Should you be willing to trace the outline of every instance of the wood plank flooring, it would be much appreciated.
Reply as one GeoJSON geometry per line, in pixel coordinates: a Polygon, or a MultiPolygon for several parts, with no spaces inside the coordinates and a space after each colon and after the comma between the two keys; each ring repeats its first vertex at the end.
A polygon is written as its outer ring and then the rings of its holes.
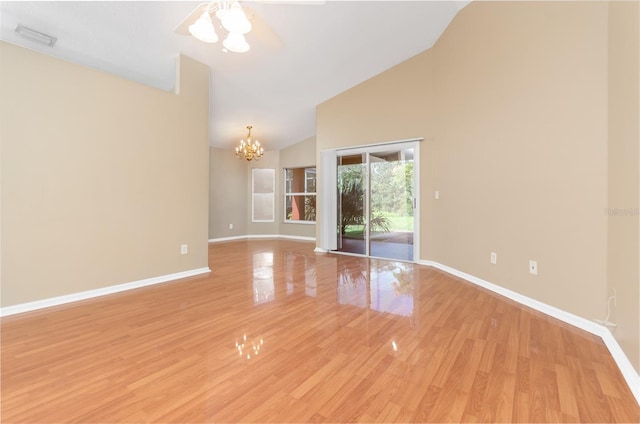
{"type": "Polygon", "coordinates": [[[1,408],[3,423],[33,423],[370,422],[639,422],[639,407],[600,339],[431,268],[411,264],[327,254],[314,254],[312,243],[286,240],[258,240],[217,243],[209,246],[210,274],[10,317],[2,318],[1,408]]]}

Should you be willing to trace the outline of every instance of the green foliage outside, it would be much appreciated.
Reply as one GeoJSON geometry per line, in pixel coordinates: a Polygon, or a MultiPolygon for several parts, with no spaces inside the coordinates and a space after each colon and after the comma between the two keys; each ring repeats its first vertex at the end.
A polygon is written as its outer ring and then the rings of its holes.
{"type": "Polygon", "coordinates": [[[375,162],[371,164],[371,209],[374,211],[384,211],[386,216],[413,216],[413,161],[407,162],[394,161],[390,162],[375,162]]]}
{"type": "Polygon", "coordinates": [[[391,231],[406,231],[413,232],[414,219],[413,215],[407,216],[398,216],[389,214],[387,217],[389,221],[389,226],[391,231]]]}
{"type": "MultiPolygon", "coordinates": [[[[372,232],[413,231],[413,186],[412,182],[413,168],[413,162],[406,162],[393,161],[389,162],[376,162],[371,165],[371,213],[370,226],[372,232]]],[[[338,172],[338,183],[341,205],[341,216],[340,229],[343,236],[362,239],[365,227],[364,204],[365,166],[361,164],[339,166],[338,172]]]]}

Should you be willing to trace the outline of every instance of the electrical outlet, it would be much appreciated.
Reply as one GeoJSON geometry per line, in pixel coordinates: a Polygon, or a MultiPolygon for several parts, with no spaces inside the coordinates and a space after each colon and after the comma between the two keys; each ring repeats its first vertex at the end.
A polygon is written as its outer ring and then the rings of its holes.
{"type": "Polygon", "coordinates": [[[180,253],[183,255],[187,254],[188,252],[188,245],[186,244],[182,244],[180,249],[180,253]]]}
{"type": "Polygon", "coordinates": [[[434,194],[434,198],[437,199],[439,199],[439,190],[435,190],[434,194]]]}
{"type": "Polygon", "coordinates": [[[490,263],[495,265],[496,263],[497,265],[497,254],[495,252],[491,252],[490,257],[490,263]]]}
{"type": "Polygon", "coordinates": [[[537,275],[538,273],[538,268],[537,261],[531,260],[529,260],[529,270],[530,274],[537,275]]]}
{"type": "Polygon", "coordinates": [[[229,225],[229,230],[232,230],[233,229],[233,225],[231,222],[229,225]]]}

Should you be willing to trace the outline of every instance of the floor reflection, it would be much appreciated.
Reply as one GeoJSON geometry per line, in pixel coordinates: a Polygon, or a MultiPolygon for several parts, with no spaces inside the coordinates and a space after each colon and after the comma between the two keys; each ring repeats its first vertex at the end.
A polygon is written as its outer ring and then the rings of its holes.
{"type": "Polygon", "coordinates": [[[244,359],[249,360],[253,357],[258,356],[260,352],[264,345],[264,341],[262,337],[247,337],[246,332],[240,340],[236,340],[235,345],[236,348],[240,357],[244,359]]]}
{"type": "Polygon", "coordinates": [[[337,299],[339,304],[349,304],[363,308],[368,307],[375,311],[389,313],[401,316],[412,316],[414,309],[414,277],[412,264],[396,262],[388,262],[370,261],[371,266],[355,267],[351,264],[343,267],[338,274],[337,299]]]}
{"type": "Polygon", "coordinates": [[[273,252],[262,252],[253,254],[253,296],[254,304],[260,304],[268,302],[274,299],[275,295],[275,290],[273,264],[273,252]]]}
{"type": "Polygon", "coordinates": [[[342,265],[338,275],[337,292],[337,299],[339,304],[348,304],[363,308],[367,307],[367,291],[369,284],[369,273],[368,268],[360,267],[351,267],[342,265]]]}
{"type": "Polygon", "coordinates": [[[317,296],[317,287],[315,263],[315,258],[311,258],[303,254],[296,252],[286,252],[285,254],[286,282],[287,296],[292,295],[296,292],[296,286],[300,284],[299,277],[304,274],[304,291],[306,296],[315,297],[317,296]]]}
{"type": "Polygon", "coordinates": [[[385,312],[402,316],[409,316],[413,314],[414,304],[414,289],[413,266],[402,263],[392,263],[381,268],[371,270],[370,284],[371,288],[370,295],[370,305],[372,309],[381,312],[385,312]]]}
{"type": "Polygon", "coordinates": [[[333,295],[339,305],[349,305],[404,317],[412,316],[414,312],[415,277],[413,264],[409,263],[378,259],[334,256],[329,262],[334,266],[324,265],[320,271],[323,279],[336,282],[322,287],[322,294],[319,293],[316,257],[296,251],[286,251],[283,256],[275,256],[272,250],[263,250],[252,253],[253,278],[252,283],[253,305],[260,305],[289,296],[302,295],[315,298],[333,295]]]}

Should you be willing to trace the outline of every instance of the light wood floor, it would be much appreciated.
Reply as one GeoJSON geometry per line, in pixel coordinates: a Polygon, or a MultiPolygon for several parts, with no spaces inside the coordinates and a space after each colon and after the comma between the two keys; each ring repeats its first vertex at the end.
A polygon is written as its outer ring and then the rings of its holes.
{"type": "Polygon", "coordinates": [[[314,254],[312,243],[281,240],[223,242],[210,245],[210,274],[41,311],[2,318],[2,423],[286,422],[639,422],[639,408],[601,340],[429,267],[338,255],[314,254]]]}

